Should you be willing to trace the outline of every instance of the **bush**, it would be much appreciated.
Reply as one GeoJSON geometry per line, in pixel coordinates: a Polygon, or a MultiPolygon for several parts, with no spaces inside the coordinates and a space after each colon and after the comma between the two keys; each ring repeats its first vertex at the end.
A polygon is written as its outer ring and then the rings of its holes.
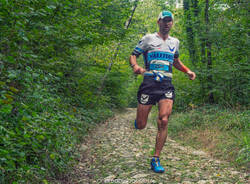
{"type": "Polygon", "coordinates": [[[0,161],[2,177],[2,182],[9,183],[13,182],[26,183],[38,183],[43,179],[49,177],[56,178],[69,169],[76,156],[77,145],[88,130],[98,122],[100,122],[112,115],[111,111],[106,108],[97,108],[87,109],[83,107],[77,107],[67,103],[70,99],[60,95],[59,93],[55,93],[56,89],[54,86],[58,78],[50,74],[46,74],[39,70],[34,70],[28,67],[26,71],[16,72],[8,77],[15,76],[16,82],[27,88],[17,89],[1,81],[0,118],[0,131],[1,135],[0,140],[0,161]]]}
{"type": "Polygon", "coordinates": [[[226,109],[222,107],[213,105],[206,105],[186,112],[175,112],[171,117],[169,125],[169,132],[171,137],[178,139],[199,149],[203,149],[209,152],[216,157],[218,157],[221,159],[226,159],[232,161],[235,165],[242,166],[248,166],[249,162],[249,128],[250,130],[249,124],[250,118],[249,114],[249,110],[244,110],[240,111],[236,110],[226,109]]]}

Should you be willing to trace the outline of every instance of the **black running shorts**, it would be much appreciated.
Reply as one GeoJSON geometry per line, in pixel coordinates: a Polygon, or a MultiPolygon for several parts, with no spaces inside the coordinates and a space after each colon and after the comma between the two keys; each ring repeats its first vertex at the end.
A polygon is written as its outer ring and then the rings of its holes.
{"type": "Polygon", "coordinates": [[[175,91],[174,87],[169,79],[164,79],[160,82],[156,81],[153,76],[144,76],[144,79],[139,88],[137,95],[137,99],[140,104],[147,105],[154,105],[163,99],[170,99],[174,100],[175,96],[175,91]]]}

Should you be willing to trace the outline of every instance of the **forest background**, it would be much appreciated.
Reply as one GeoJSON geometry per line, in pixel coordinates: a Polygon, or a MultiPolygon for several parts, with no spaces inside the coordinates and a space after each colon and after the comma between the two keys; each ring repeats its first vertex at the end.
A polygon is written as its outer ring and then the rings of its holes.
{"type": "MultiPolygon", "coordinates": [[[[183,8],[176,8],[176,1],[154,0],[74,0],[70,1],[58,0],[0,0],[0,7],[0,183],[46,183],[50,179],[62,177],[76,162],[78,155],[78,145],[88,131],[114,114],[115,110],[137,106],[136,92],[143,76],[134,76],[127,60],[134,48],[143,35],[157,31],[157,18],[160,11],[166,8],[174,13],[174,26],[171,35],[178,38],[181,44],[181,60],[197,74],[197,79],[191,83],[183,73],[174,70],[174,83],[177,95],[174,106],[174,114],[169,134],[182,142],[206,148],[208,143],[215,143],[208,150],[213,156],[229,160],[237,167],[249,167],[249,31],[249,2],[245,0],[184,0],[183,8]],[[128,28],[128,23],[133,14],[132,22],[128,28]],[[206,140],[199,138],[203,135],[206,140]]],[[[142,57],[138,62],[143,65],[142,57]]]]}

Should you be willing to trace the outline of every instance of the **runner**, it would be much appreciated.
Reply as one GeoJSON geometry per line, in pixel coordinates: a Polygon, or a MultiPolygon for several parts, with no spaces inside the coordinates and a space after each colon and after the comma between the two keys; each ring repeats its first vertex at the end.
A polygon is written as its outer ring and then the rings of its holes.
{"type": "Polygon", "coordinates": [[[146,126],[149,113],[153,105],[158,104],[158,118],[157,120],[158,130],[156,138],[155,151],[154,155],[151,161],[151,167],[154,172],[161,173],[166,170],[161,166],[159,157],[167,137],[167,132],[168,120],[172,110],[173,103],[175,96],[175,89],[171,82],[172,80],[172,66],[188,75],[189,79],[194,80],[196,75],[181,62],[179,58],[179,40],[173,37],[169,36],[169,32],[173,24],[173,14],[169,11],[162,11],[159,15],[158,19],[159,33],[147,34],[141,39],[130,57],[130,64],[135,74],[144,74],[144,79],[138,90],[137,97],[138,100],[137,115],[136,119],[134,123],[136,129],[142,129],[146,126]],[[144,59],[145,69],[138,65],[136,59],[136,58],[143,53],[144,59]]]}

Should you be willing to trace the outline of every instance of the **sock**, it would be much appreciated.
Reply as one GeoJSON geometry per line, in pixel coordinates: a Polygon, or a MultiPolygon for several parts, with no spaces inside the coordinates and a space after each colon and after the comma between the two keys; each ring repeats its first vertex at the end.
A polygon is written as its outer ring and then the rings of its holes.
{"type": "Polygon", "coordinates": [[[138,129],[136,121],[136,119],[134,124],[136,129],[138,129]]]}

